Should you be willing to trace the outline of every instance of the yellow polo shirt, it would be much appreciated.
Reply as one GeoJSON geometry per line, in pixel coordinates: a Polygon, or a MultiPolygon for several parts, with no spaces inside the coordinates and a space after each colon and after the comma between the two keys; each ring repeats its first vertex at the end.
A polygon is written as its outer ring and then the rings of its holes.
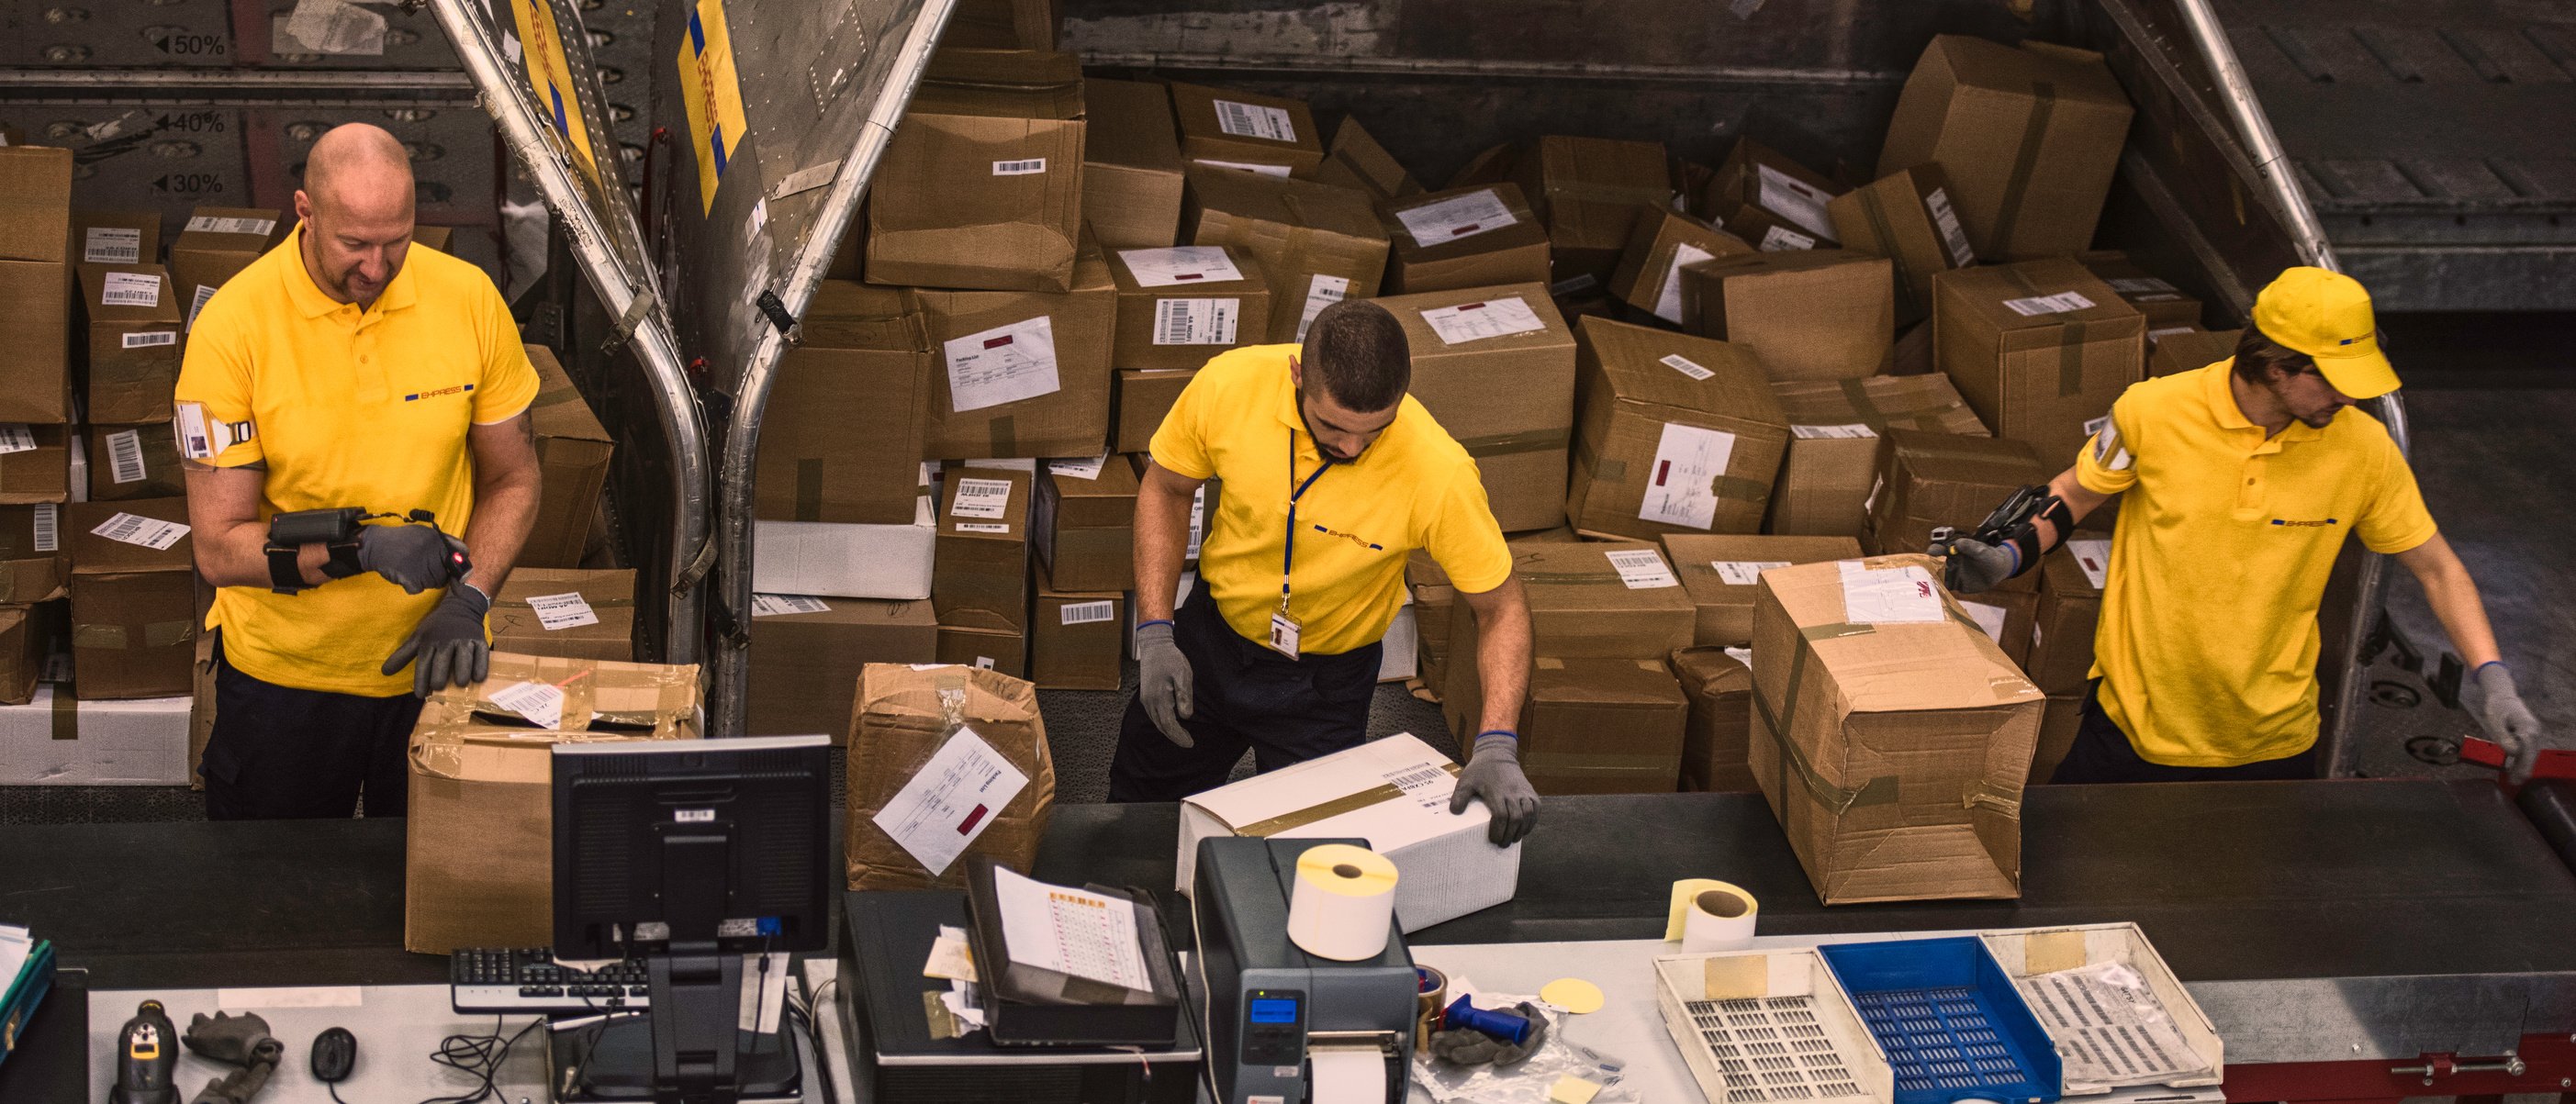
{"type": "Polygon", "coordinates": [[[2340,547],[2351,533],[2373,552],[2396,554],[2416,547],[2437,533],[2408,463],[2379,421],[2357,410],[2344,410],[2322,431],[2297,422],[2270,439],[2244,416],[2230,389],[2231,360],[2130,386],[2076,460],[2079,482],[2099,494],[2125,493],[2113,539],[2092,673],[2101,679],[2100,703],[2146,761],[2179,767],[2225,767],[2295,755],[2319,735],[2316,670],[2321,643],[2316,613],[2340,547]]]}
{"type": "MultiPolygon", "coordinates": [[[[1509,578],[1512,561],[1472,458],[1409,394],[1389,428],[1352,463],[1333,465],[1298,498],[1290,612],[1301,622],[1300,653],[1339,654],[1379,642],[1403,603],[1403,567],[1410,550],[1427,549],[1461,592],[1488,592],[1509,578]]],[[[1268,641],[1271,613],[1278,608],[1293,475],[1300,484],[1323,463],[1300,416],[1288,362],[1299,346],[1284,344],[1233,349],[1214,358],[1192,379],[1151,440],[1151,456],[1163,467],[1191,479],[1221,478],[1224,487],[1202,542],[1199,572],[1227,622],[1246,639],[1268,641]]]]}
{"type": "MultiPolygon", "coordinates": [[[[505,302],[479,267],[417,246],[371,310],[334,302],[317,287],[300,259],[301,228],[223,285],[199,312],[188,339],[176,392],[182,454],[220,468],[266,462],[261,514],[349,506],[396,515],[427,508],[450,534],[463,534],[475,506],[468,428],[509,420],[528,408],[539,386],[505,302]]],[[[370,572],[285,596],[257,586],[220,588],[206,624],[221,631],[227,662],[257,680],[295,688],[380,697],[410,692],[411,674],[381,675],[380,666],[442,596],[435,590],[414,596],[370,572]]]]}

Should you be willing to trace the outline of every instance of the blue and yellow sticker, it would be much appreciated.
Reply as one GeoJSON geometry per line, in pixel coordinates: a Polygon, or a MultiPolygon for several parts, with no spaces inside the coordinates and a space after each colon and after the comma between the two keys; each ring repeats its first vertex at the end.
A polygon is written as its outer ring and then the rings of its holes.
{"type": "Polygon", "coordinates": [[[527,79],[544,113],[547,122],[568,145],[585,175],[597,186],[598,174],[585,119],[570,74],[570,65],[548,0],[512,0],[511,6],[522,46],[527,79]]]}
{"type": "Polygon", "coordinates": [[[697,0],[690,14],[677,61],[686,115],[697,166],[703,214],[710,211],[721,178],[747,128],[722,0],[697,0]]]}

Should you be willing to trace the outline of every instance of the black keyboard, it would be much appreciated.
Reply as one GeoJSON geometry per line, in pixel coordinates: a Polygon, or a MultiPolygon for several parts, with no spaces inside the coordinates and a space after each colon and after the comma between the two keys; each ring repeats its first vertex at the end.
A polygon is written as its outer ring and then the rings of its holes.
{"type": "Polygon", "coordinates": [[[550,948],[461,948],[451,953],[452,1007],[460,1014],[541,1014],[643,1009],[649,1007],[646,965],[640,958],[612,963],[592,972],[556,964],[550,948]]]}

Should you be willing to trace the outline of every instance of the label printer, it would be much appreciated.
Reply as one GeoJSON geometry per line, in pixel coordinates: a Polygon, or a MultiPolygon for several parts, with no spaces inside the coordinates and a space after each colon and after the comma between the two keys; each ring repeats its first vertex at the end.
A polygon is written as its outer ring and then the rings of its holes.
{"type": "Polygon", "coordinates": [[[1207,1075],[1218,1104],[1364,1104],[1403,1101],[1416,1024],[1417,975],[1400,931],[1389,916],[1384,945],[1369,957],[1346,961],[1309,952],[1291,937],[1291,910],[1300,856],[1319,845],[1342,843],[1365,847],[1365,841],[1217,836],[1199,841],[1194,886],[1198,964],[1204,982],[1207,1075]]]}

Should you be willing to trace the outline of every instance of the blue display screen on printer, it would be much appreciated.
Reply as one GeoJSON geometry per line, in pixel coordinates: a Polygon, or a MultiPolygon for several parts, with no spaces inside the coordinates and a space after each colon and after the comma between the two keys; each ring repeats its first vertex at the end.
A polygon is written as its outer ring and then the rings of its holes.
{"type": "Polygon", "coordinates": [[[1298,1018],[1298,1002],[1294,999],[1270,998],[1256,998],[1249,1002],[1249,1022],[1257,1024],[1294,1024],[1298,1018]]]}

